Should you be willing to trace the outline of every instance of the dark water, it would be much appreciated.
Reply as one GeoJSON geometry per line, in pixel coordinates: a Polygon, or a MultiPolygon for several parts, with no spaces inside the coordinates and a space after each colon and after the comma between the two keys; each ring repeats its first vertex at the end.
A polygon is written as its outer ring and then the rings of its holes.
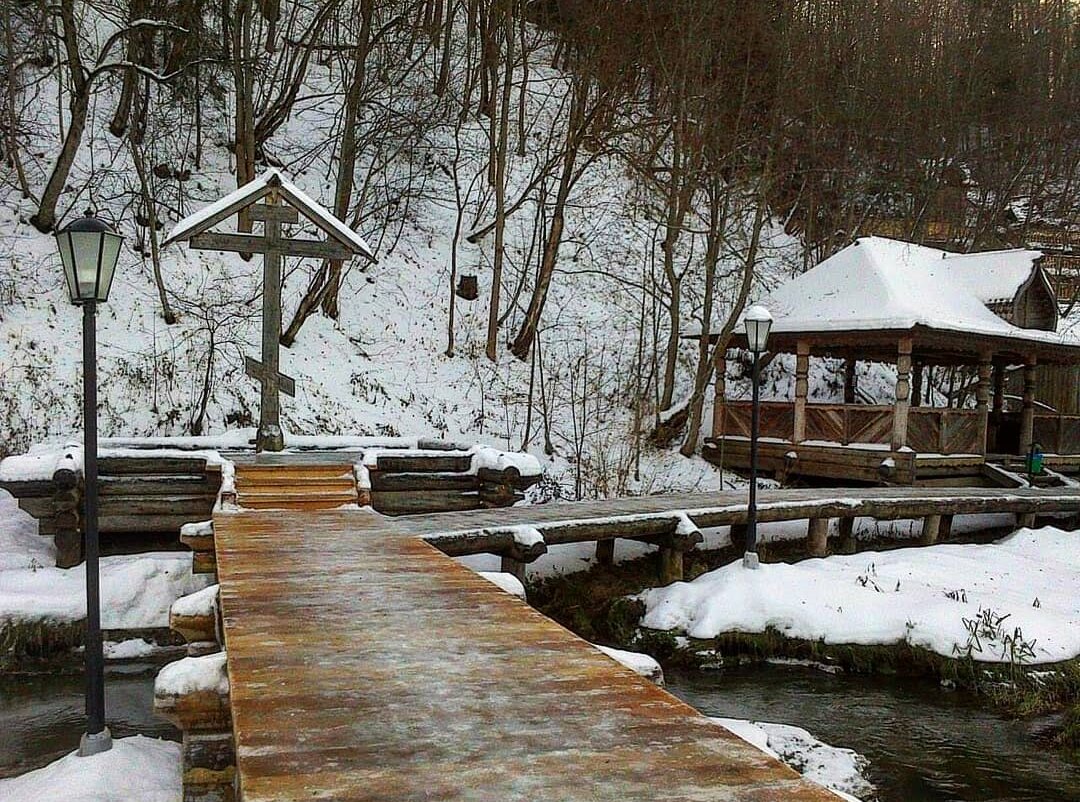
{"type": "MultiPolygon", "coordinates": [[[[85,724],[82,674],[62,674],[23,676],[0,675],[0,777],[16,775],[44,765],[76,749],[85,724]]],[[[115,738],[138,734],[179,740],[179,732],[153,712],[153,682],[159,666],[125,667],[121,669],[108,669],[106,676],[106,705],[108,725],[115,738]]]]}
{"type": "Polygon", "coordinates": [[[791,724],[802,727],[830,745],[853,749],[870,759],[869,778],[877,788],[882,802],[1080,802],[1080,760],[1072,760],[1032,737],[1039,722],[1014,722],[1001,717],[967,694],[944,690],[929,682],[892,678],[833,675],[810,668],[764,665],[717,672],[668,673],[668,689],[707,715],[791,724]]]}
{"type": "MultiPolygon", "coordinates": [[[[832,675],[811,669],[764,665],[717,672],[668,672],[668,689],[708,715],[788,723],[805,728],[829,744],[855,749],[870,760],[869,779],[878,787],[880,802],[1080,802],[1080,765],[1032,738],[1032,722],[1008,722],[966,694],[941,690],[932,683],[891,678],[832,675]]],[[[76,748],[84,725],[82,676],[78,674],[0,677],[0,778],[42,766],[76,748]]],[[[153,680],[157,667],[110,669],[106,680],[109,727],[117,738],[137,733],[179,740],[179,732],[153,713],[153,680]]]]}

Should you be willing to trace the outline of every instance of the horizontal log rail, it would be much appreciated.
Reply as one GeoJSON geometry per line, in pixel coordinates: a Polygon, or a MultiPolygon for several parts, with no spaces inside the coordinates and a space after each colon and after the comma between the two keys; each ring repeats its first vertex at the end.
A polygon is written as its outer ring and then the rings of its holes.
{"type": "MultiPolygon", "coordinates": [[[[674,534],[685,518],[695,530],[746,524],[748,504],[743,493],[719,492],[621,499],[614,502],[580,502],[573,505],[548,505],[500,510],[489,517],[481,513],[440,515],[426,524],[407,516],[399,519],[411,529],[419,529],[425,539],[450,556],[497,552],[512,540],[511,527],[515,522],[535,528],[548,546],[619,538],[640,539],[674,534]],[[462,526],[471,516],[477,522],[475,527],[462,526]]],[[[1036,514],[1080,512],[1080,489],[907,488],[906,487],[760,491],[756,510],[759,522],[866,517],[882,520],[919,519],[931,515],[999,513],[1036,514]]]]}

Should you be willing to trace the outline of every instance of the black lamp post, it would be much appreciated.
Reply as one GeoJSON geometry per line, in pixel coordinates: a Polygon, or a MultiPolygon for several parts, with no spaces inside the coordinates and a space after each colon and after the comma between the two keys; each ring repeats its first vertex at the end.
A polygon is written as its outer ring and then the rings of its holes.
{"type": "Polygon", "coordinates": [[[765,349],[770,329],[773,321],[770,313],[763,306],[755,305],[749,308],[744,317],[745,330],[749,349],[752,354],[752,403],[751,426],[749,497],[746,533],[746,542],[743,563],[746,568],[757,568],[758,564],[756,527],[757,523],[756,495],[757,489],[758,435],[760,412],[760,358],[765,349]]]}
{"type": "Polygon", "coordinates": [[[87,605],[85,656],[87,729],[80,742],[79,755],[89,756],[110,750],[112,745],[111,736],[105,724],[104,663],[100,611],[97,462],[96,304],[107,301],[123,238],[87,210],[85,217],[75,221],[56,234],[71,304],[83,306],[84,459],[84,541],[87,605]]]}

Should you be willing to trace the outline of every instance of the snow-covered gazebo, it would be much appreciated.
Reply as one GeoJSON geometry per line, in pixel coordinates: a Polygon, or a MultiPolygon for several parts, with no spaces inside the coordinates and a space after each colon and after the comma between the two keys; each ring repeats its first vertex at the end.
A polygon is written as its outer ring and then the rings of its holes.
{"type": "MultiPolygon", "coordinates": [[[[1048,464],[1063,470],[1080,469],[1080,418],[1037,407],[1036,366],[1080,364],[1080,341],[1059,334],[1056,297],[1039,264],[1039,251],[1017,250],[956,254],[889,239],[872,237],[860,239],[761,300],[776,319],[769,339],[769,351],[797,355],[793,400],[763,403],[761,421],[761,467],[775,472],[864,481],[927,482],[985,475],[988,457],[1025,454],[1035,441],[1048,453],[1048,464]],[[961,408],[926,405],[922,389],[926,367],[961,365],[976,368],[975,405],[961,408]],[[837,357],[846,361],[843,404],[808,403],[808,374],[810,357],[837,357]],[[860,404],[854,387],[857,361],[886,362],[896,365],[895,397],[892,404],[860,404]],[[1006,402],[1005,371],[1017,367],[1023,370],[1023,390],[1019,405],[1006,402]]],[[[748,465],[750,403],[725,399],[724,361],[718,372],[712,436],[705,445],[705,457],[732,467],[748,465]]]]}

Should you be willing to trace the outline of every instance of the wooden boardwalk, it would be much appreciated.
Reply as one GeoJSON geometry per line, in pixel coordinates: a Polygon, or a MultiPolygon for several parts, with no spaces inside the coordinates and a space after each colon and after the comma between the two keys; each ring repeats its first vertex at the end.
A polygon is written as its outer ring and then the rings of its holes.
{"type": "Polygon", "coordinates": [[[421,540],[416,522],[388,519],[366,510],[292,512],[276,510],[217,515],[214,525],[239,787],[243,802],[264,802],[307,799],[376,801],[453,800],[520,802],[683,800],[743,800],[747,802],[834,802],[838,798],[760,752],[421,540]]]}

